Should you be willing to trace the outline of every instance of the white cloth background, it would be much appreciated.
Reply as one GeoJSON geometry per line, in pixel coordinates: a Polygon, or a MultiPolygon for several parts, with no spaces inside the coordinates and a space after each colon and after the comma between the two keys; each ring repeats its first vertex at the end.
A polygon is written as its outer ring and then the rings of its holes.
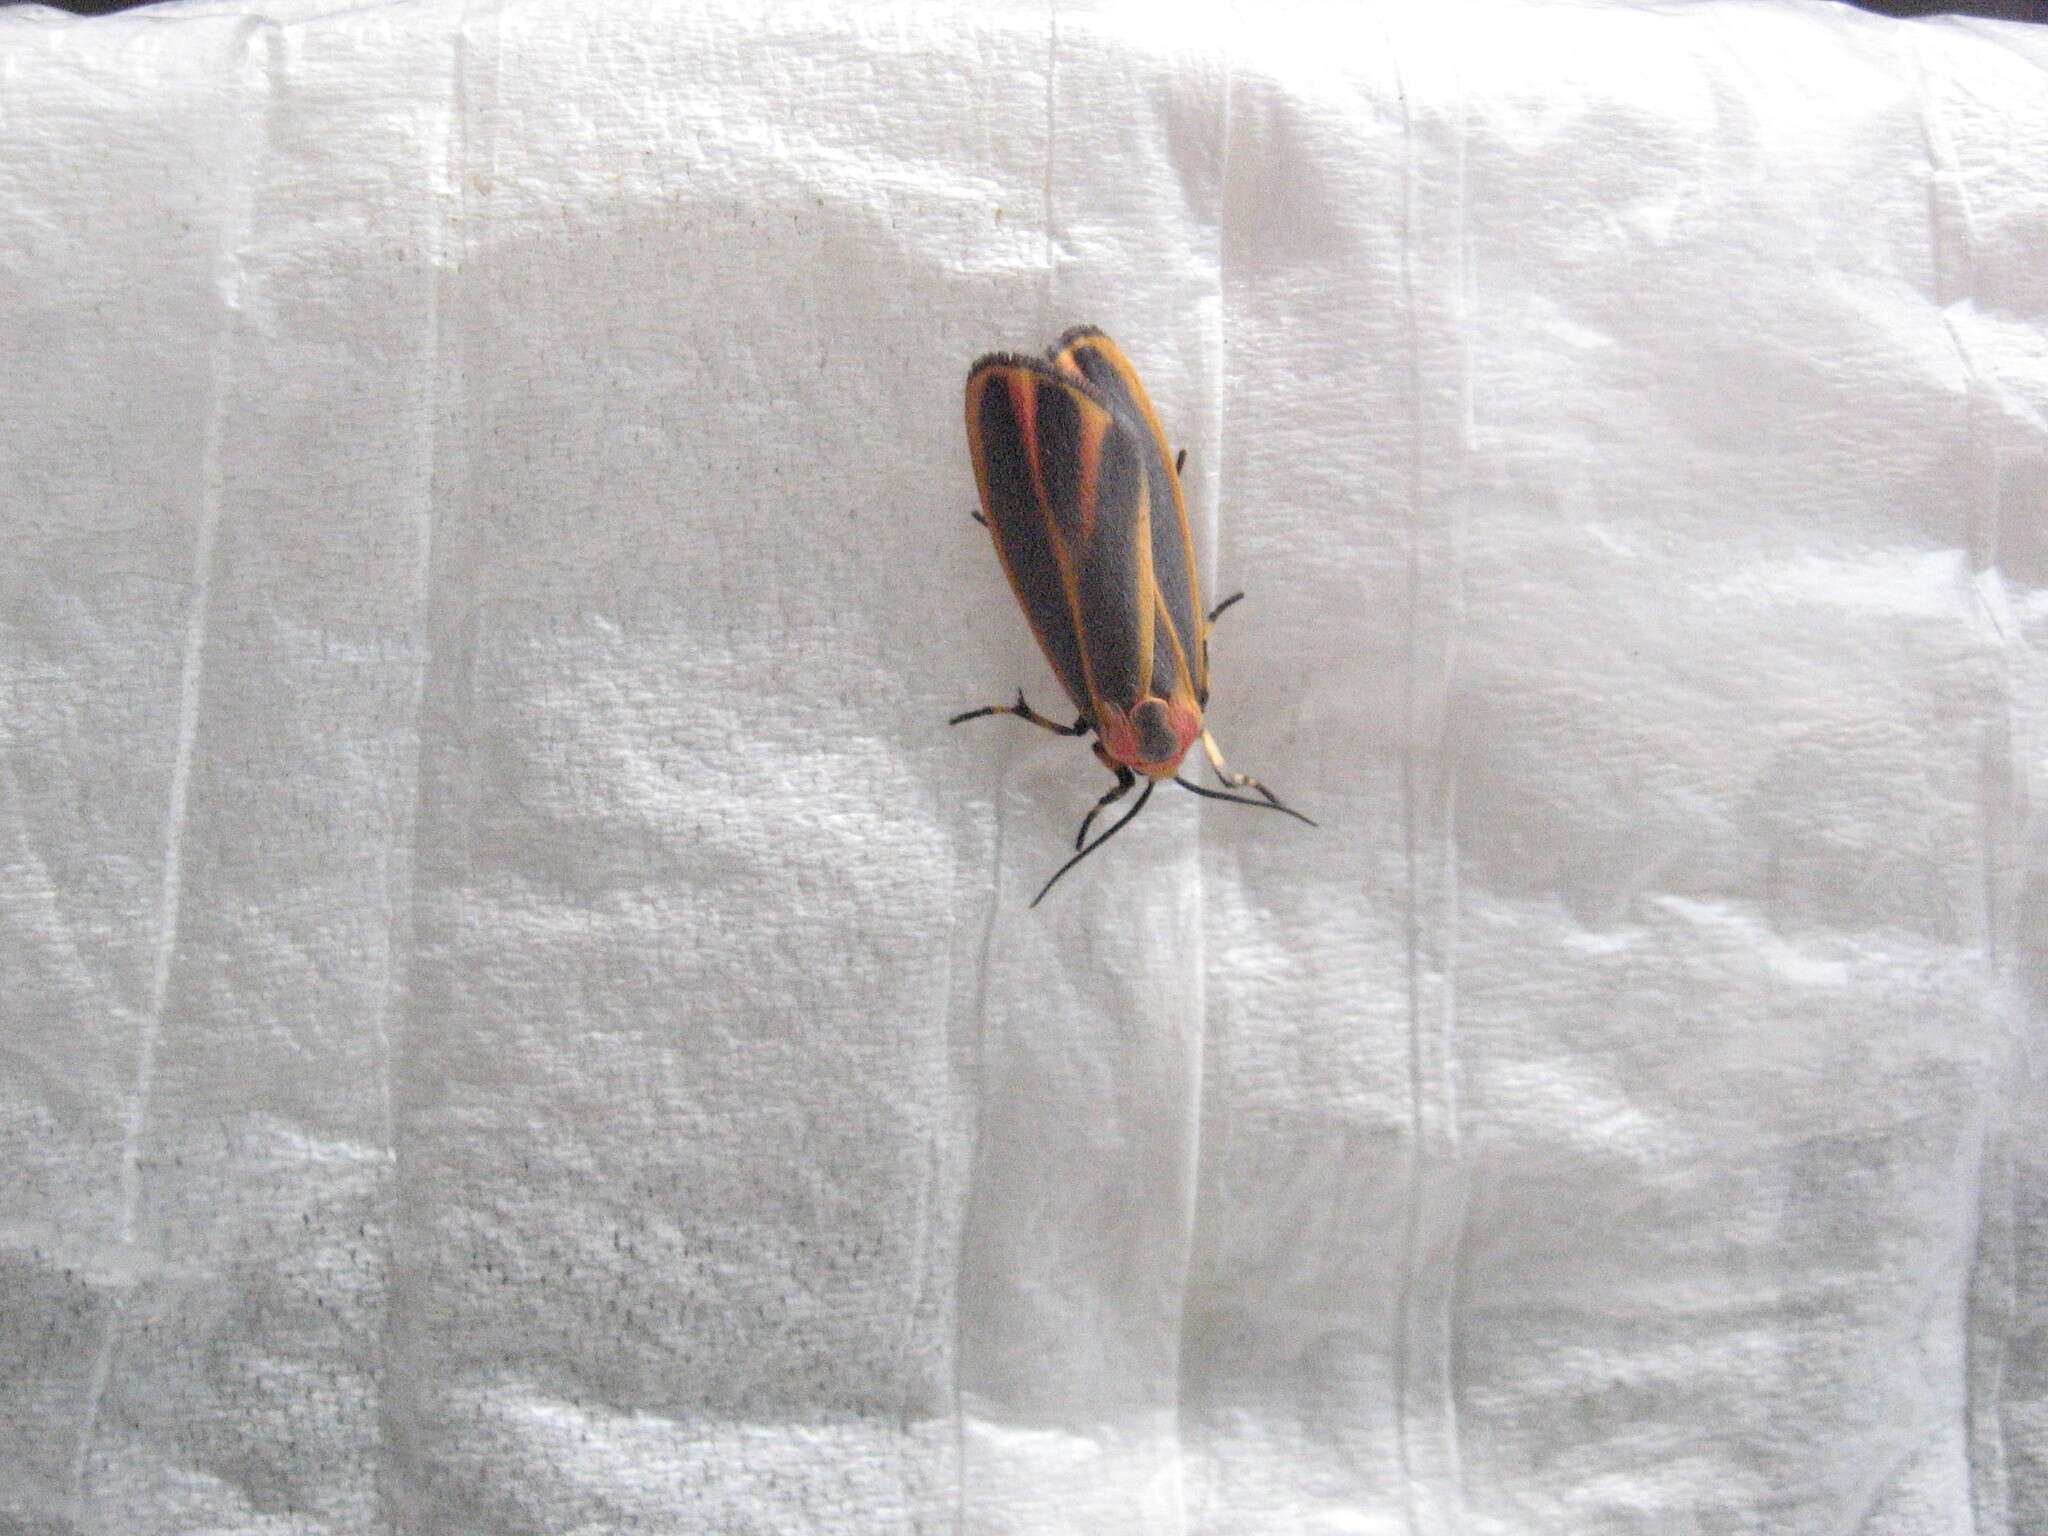
{"type": "Polygon", "coordinates": [[[2048,34],[2013,25],[1889,21],[1826,4],[818,4],[410,0],[348,9],[197,4],[98,20],[0,13],[0,968],[0,1526],[13,1533],[442,1533],[1974,1533],[2048,1531],[2048,1215],[2038,794],[2048,709],[2048,34]],[[1218,629],[1211,719],[1228,753],[1323,823],[1320,830],[1173,792],[1036,912],[1025,905],[1107,778],[1079,744],[953,711],[1054,689],[975,524],[958,398],[969,360],[1088,321],[1125,342],[1182,444],[1213,592],[1250,592],[1218,629]]]}

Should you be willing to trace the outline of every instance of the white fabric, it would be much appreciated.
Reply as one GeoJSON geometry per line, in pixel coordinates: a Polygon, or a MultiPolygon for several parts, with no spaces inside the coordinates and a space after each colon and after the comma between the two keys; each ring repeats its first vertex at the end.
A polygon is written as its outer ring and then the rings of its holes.
{"type": "Polygon", "coordinates": [[[2048,32],[1792,3],[813,5],[404,1],[352,9],[207,3],[95,20],[0,12],[0,592],[0,1528],[33,1533],[1571,1533],[2048,1532],[2048,1215],[2039,796],[2048,690],[2048,32]],[[1211,594],[1250,593],[1217,627],[1211,721],[1224,748],[1322,827],[1163,790],[1131,830],[1028,910],[1106,777],[1080,743],[953,711],[1056,691],[974,523],[958,393],[977,352],[1037,348],[1074,322],[1103,324],[1141,365],[1188,468],[1211,594]]]}

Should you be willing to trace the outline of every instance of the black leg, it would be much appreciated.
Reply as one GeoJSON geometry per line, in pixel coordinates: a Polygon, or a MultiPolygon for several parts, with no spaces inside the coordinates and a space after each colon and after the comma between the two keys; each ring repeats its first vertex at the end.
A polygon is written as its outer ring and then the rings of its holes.
{"type": "Polygon", "coordinates": [[[1174,467],[1176,478],[1183,472],[1187,456],[1187,451],[1184,447],[1177,454],[1174,467]]]}
{"type": "Polygon", "coordinates": [[[1085,717],[1076,721],[1072,726],[1063,726],[1041,715],[1031,708],[1021,691],[1014,706],[988,706],[968,711],[951,718],[948,723],[954,725],[973,719],[996,714],[1011,714],[1056,734],[1064,736],[1084,736],[1091,728],[1085,717]]]}
{"type": "Polygon", "coordinates": [[[970,516],[978,523],[985,527],[988,526],[987,520],[983,513],[977,509],[970,509],[970,516]]]}
{"type": "MultiPolygon", "coordinates": [[[[1205,622],[1201,645],[1203,672],[1207,675],[1209,662],[1208,630],[1213,626],[1217,618],[1231,607],[1243,599],[1244,592],[1240,591],[1225,599],[1210,611],[1205,622]]],[[[1199,693],[1198,702],[1206,708],[1208,696],[1205,688],[1199,693]]]]}
{"type": "Polygon", "coordinates": [[[1074,845],[1078,851],[1084,845],[1088,830],[1102,810],[1119,800],[1135,786],[1135,776],[1127,766],[1114,764],[1117,781],[1114,787],[1103,795],[1085,817],[1075,838],[1074,845]]]}

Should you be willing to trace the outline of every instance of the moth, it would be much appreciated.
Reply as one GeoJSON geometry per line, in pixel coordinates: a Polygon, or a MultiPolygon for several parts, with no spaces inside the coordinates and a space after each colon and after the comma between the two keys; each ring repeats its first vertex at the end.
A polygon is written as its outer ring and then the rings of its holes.
{"type": "Polygon", "coordinates": [[[1071,856],[1038,891],[1034,908],[1063,876],[1136,818],[1159,783],[1168,779],[1203,797],[1273,809],[1314,826],[1255,779],[1229,770],[1203,719],[1209,695],[1208,635],[1216,619],[1243,596],[1240,591],[1205,612],[1180,476],[1186,454],[1174,456],[1140,377],[1122,349],[1102,330],[1085,326],[1066,331],[1042,359],[1006,353],[984,355],[972,367],[965,390],[966,427],[985,523],[1017,600],[1055,675],[1079,714],[1067,725],[1031,709],[1021,691],[1014,705],[990,705],[954,716],[949,724],[1006,713],[1063,736],[1094,736],[1093,753],[1116,780],[1082,821],[1071,856]],[[1180,776],[1181,763],[1198,740],[1219,781],[1260,798],[1207,788],[1180,776]],[[1087,837],[1098,816],[1130,793],[1142,777],[1146,782],[1134,805],[1091,843],[1087,837]]]}

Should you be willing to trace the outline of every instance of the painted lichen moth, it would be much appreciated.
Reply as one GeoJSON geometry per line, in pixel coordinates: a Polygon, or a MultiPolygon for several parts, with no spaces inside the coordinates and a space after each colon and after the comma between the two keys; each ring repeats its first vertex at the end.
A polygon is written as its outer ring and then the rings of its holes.
{"type": "Polygon", "coordinates": [[[1017,599],[1054,673],[1080,714],[1069,726],[1033,711],[1020,691],[1016,704],[968,710],[948,723],[1009,713],[1062,736],[1094,735],[1093,753],[1117,778],[1080,824],[1073,855],[1045,882],[1033,906],[1072,868],[1135,819],[1160,781],[1170,779],[1201,796],[1281,811],[1314,826],[1255,779],[1229,771],[1202,717],[1209,696],[1208,635],[1213,622],[1241,593],[1204,612],[1177,459],[1134,367],[1112,338],[1089,326],[1062,335],[1044,360],[1005,353],[986,354],[971,369],[965,392],[966,427],[985,523],[1017,599]],[[1231,788],[1256,791],[1260,799],[1209,789],[1179,776],[1181,762],[1198,739],[1218,779],[1231,788]],[[1086,835],[1100,813],[1130,792],[1141,775],[1147,782],[1135,805],[1091,843],[1086,835]]]}

